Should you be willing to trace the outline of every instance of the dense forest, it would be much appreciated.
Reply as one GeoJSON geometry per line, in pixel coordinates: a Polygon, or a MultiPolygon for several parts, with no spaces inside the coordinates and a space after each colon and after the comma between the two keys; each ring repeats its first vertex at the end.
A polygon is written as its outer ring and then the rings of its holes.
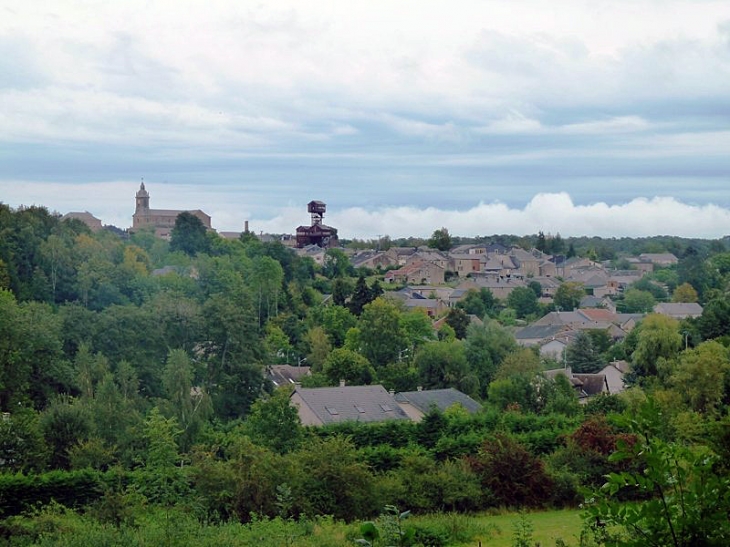
{"type": "MultiPolygon", "coordinates": [[[[129,234],[111,228],[92,232],[80,221],[65,220],[41,207],[11,208],[0,204],[0,542],[10,545],[188,545],[194,537],[197,544],[340,545],[317,536],[315,523],[325,519],[348,522],[377,517],[387,505],[420,514],[445,512],[472,513],[498,508],[585,507],[586,533],[581,545],[727,545],[730,541],[730,459],[730,253],[725,240],[705,241],[668,237],[621,239],[495,236],[475,239],[593,257],[626,268],[625,257],[643,252],[673,252],[680,264],[652,272],[620,305],[643,305],[640,297],[648,293],[653,300],[700,301],[702,317],[680,321],[650,313],[625,339],[615,344],[595,336],[586,342],[593,364],[622,358],[631,364],[630,388],[620,395],[601,395],[582,406],[564,375],[550,381],[542,374],[549,366],[535,351],[518,347],[510,328],[517,319],[530,320],[555,309],[549,305],[497,299],[487,290],[473,291],[447,314],[445,325],[435,331],[430,318],[384,297],[380,271],[354,270],[344,249],[329,249],[322,267],[276,242],[263,242],[248,232],[233,241],[206,230],[193,215],[180,214],[169,243],[145,231],[129,234]],[[303,428],[286,389],[275,389],[265,378],[265,366],[278,363],[307,364],[313,370],[303,385],[380,384],[395,391],[455,387],[485,404],[474,416],[458,408],[427,414],[423,422],[346,423],[320,428],[303,428]],[[484,318],[479,324],[467,321],[469,313],[484,318]],[[267,538],[246,536],[253,527],[267,538]]],[[[448,531],[418,528],[398,545],[450,545],[448,531]]],[[[352,248],[429,242],[380,240],[376,242],[347,242],[352,248]]],[[[574,352],[570,359],[586,359],[586,353],[574,352]]]]}

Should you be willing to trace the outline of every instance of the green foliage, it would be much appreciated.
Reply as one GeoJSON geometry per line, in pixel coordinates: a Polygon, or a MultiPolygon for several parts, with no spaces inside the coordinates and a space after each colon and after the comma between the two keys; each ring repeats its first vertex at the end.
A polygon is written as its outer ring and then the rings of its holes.
{"type": "Polygon", "coordinates": [[[580,331],[570,345],[566,348],[566,362],[572,368],[573,372],[580,373],[594,373],[599,371],[603,366],[603,361],[599,353],[594,346],[592,337],[584,331],[580,331]]]}
{"type": "Polygon", "coordinates": [[[410,511],[400,512],[396,506],[392,505],[386,505],[381,514],[376,521],[368,521],[361,524],[360,531],[363,537],[360,539],[356,540],[356,544],[371,547],[375,547],[379,545],[398,547],[412,545],[415,535],[415,528],[406,526],[405,522],[410,515],[410,511]]]}
{"type": "Polygon", "coordinates": [[[434,231],[431,237],[428,241],[428,246],[430,247],[444,252],[450,250],[452,243],[452,239],[449,233],[447,228],[443,227],[434,231]]]}
{"type": "Polygon", "coordinates": [[[336,385],[340,380],[344,380],[349,385],[367,385],[372,382],[374,375],[374,371],[367,359],[358,353],[346,348],[337,348],[330,353],[324,363],[322,371],[332,385],[336,385]]]}
{"type": "Polygon", "coordinates": [[[0,421],[0,469],[4,472],[38,472],[44,469],[48,456],[48,451],[42,434],[38,413],[29,409],[22,409],[14,413],[3,417],[0,421]]]}
{"type": "Polygon", "coordinates": [[[521,513],[518,520],[516,520],[513,526],[513,536],[512,547],[537,547],[539,544],[534,543],[533,537],[534,527],[532,523],[524,513],[521,513]]]}
{"type": "Polygon", "coordinates": [[[675,358],[682,344],[682,338],[678,331],[679,325],[677,321],[669,317],[656,314],[649,314],[640,324],[637,328],[638,335],[636,348],[632,354],[632,359],[635,373],[640,377],[655,376],[658,371],[658,363],[660,359],[667,360],[675,358]]]}
{"type": "Polygon", "coordinates": [[[531,289],[527,287],[515,287],[509,294],[506,301],[508,306],[516,311],[517,317],[521,319],[536,313],[539,311],[539,306],[537,297],[531,289]]]}
{"type": "Polygon", "coordinates": [[[656,299],[650,292],[634,288],[631,288],[624,292],[623,298],[616,303],[617,310],[621,313],[650,313],[656,304],[656,299]]]}
{"type": "Polygon", "coordinates": [[[368,469],[358,458],[354,445],[348,439],[338,436],[325,439],[310,439],[294,456],[295,463],[302,470],[297,474],[296,481],[292,486],[297,496],[302,500],[302,512],[309,514],[324,514],[348,521],[373,515],[376,506],[374,478],[368,469]]]}
{"type": "Polygon", "coordinates": [[[610,457],[611,461],[633,460],[639,465],[639,470],[608,474],[608,480],[587,506],[585,516],[586,522],[599,523],[604,527],[601,544],[626,546],[637,545],[675,546],[724,545],[730,536],[730,524],[726,518],[730,507],[730,480],[726,475],[717,473],[719,459],[717,455],[704,448],[693,449],[659,439],[653,433],[662,417],[649,402],[638,416],[626,419],[626,424],[635,434],[639,442],[619,444],[619,449],[610,457]],[[639,504],[626,504],[619,496],[627,490],[646,499],[639,504]]]}
{"type": "Polygon", "coordinates": [[[52,471],[37,475],[10,474],[4,473],[0,475],[0,514],[4,517],[18,514],[40,504],[46,504],[53,500],[68,507],[80,507],[101,496],[103,487],[102,475],[98,472],[88,469],[76,471],[52,471]]]}
{"type": "Polygon", "coordinates": [[[453,387],[470,394],[478,392],[479,386],[477,377],[469,369],[464,352],[463,344],[457,340],[452,342],[432,342],[422,347],[415,356],[414,363],[418,370],[421,384],[425,389],[437,389],[453,387]]]}
{"type": "Polygon", "coordinates": [[[40,423],[45,441],[50,450],[50,465],[56,469],[68,469],[70,465],[69,456],[69,450],[76,443],[87,439],[92,427],[88,409],[77,400],[67,397],[59,397],[41,414],[40,423]]]}
{"type": "Polygon", "coordinates": [[[462,309],[469,314],[475,315],[481,319],[487,316],[493,317],[496,313],[496,300],[492,292],[487,288],[482,288],[478,290],[474,289],[468,290],[466,295],[456,304],[456,307],[462,309]]]}
{"type": "Polygon", "coordinates": [[[542,505],[550,499],[551,481],[544,468],[542,461],[533,456],[520,444],[507,435],[498,434],[493,437],[485,440],[477,454],[469,459],[469,463],[481,482],[484,496],[490,496],[493,504],[514,507],[533,507],[542,505]]]}
{"type": "Polygon", "coordinates": [[[456,338],[461,340],[465,338],[467,334],[467,329],[471,322],[471,320],[464,310],[457,308],[451,308],[447,314],[445,322],[453,328],[456,338]]]}
{"type": "Polygon", "coordinates": [[[582,283],[574,282],[563,282],[558,288],[555,293],[553,300],[557,309],[567,311],[571,311],[578,308],[581,300],[585,295],[585,291],[582,283]]]}
{"type": "Polygon", "coordinates": [[[180,251],[190,256],[194,256],[200,253],[206,253],[209,249],[209,241],[206,235],[206,229],[202,221],[196,216],[191,213],[184,211],[177,216],[174,227],[171,232],[170,247],[171,252],[180,251]]]}
{"type": "Polygon", "coordinates": [[[251,412],[244,423],[244,430],[256,444],[270,449],[280,454],[284,454],[292,451],[298,447],[303,438],[304,434],[296,408],[290,404],[290,392],[285,389],[277,389],[270,398],[261,398],[252,405],[251,412]]]}
{"type": "Polygon", "coordinates": [[[716,414],[720,409],[721,400],[724,396],[730,370],[730,360],[728,349],[716,341],[709,341],[701,344],[696,348],[684,352],[680,355],[679,362],[676,369],[673,373],[670,381],[691,409],[702,414],[716,414]]]}
{"type": "Polygon", "coordinates": [[[361,352],[376,369],[396,361],[401,351],[408,347],[408,342],[403,332],[400,321],[400,312],[396,306],[382,298],[379,298],[365,306],[358,322],[360,348],[361,352]]]}

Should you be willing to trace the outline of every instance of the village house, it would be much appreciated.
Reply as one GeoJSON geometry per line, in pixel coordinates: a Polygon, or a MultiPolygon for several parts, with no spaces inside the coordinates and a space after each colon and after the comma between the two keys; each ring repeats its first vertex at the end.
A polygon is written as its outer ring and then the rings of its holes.
{"type": "Polygon", "coordinates": [[[668,316],[678,320],[689,318],[696,318],[701,316],[703,312],[703,307],[697,303],[684,303],[669,302],[656,304],[653,310],[655,313],[668,316]]]}
{"type": "Polygon", "coordinates": [[[446,389],[426,390],[420,389],[416,391],[400,392],[395,395],[395,400],[412,421],[416,422],[420,422],[427,413],[433,409],[443,412],[456,405],[462,407],[467,413],[472,414],[478,412],[482,408],[481,404],[476,401],[467,395],[453,388],[446,389]]]}
{"type": "Polygon", "coordinates": [[[643,253],[639,255],[639,259],[644,262],[650,262],[656,265],[665,267],[674,265],[678,264],[679,260],[674,254],[670,253],[643,253]]]}
{"type": "Polygon", "coordinates": [[[445,269],[437,264],[430,262],[416,261],[418,262],[412,262],[405,266],[396,270],[391,270],[386,273],[383,280],[388,283],[419,284],[443,284],[445,280],[445,269]]]}
{"type": "Polygon", "coordinates": [[[348,421],[367,422],[374,422],[392,420],[409,420],[409,417],[398,404],[393,395],[380,385],[360,386],[347,386],[343,383],[337,387],[309,388],[297,387],[290,396],[290,402],[297,410],[302,424],[306,426],[318,426],[348,421]]]}
{"type": "Polygon", "coordinates": [[[93,232],[97,231],[102,229],[102,224],[101,220],[97,218],[93,215],[87,211],[83,212],[71,212],[67,213],[61,217],[61,220],[75,219],[80,221],[87,225],[93,232]]]}

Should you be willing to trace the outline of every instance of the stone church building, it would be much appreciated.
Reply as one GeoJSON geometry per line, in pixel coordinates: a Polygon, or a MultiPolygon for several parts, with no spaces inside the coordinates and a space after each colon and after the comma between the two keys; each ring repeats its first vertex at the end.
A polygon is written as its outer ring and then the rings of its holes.
{"type": "Polygon", "coordinates": [[[144,182],[142,182],[139,189],[136,194],[136,205],[131,232],[148,227],[153,227],[155,231],[155,235],[165,239],[169,239],[176,220],[178,215],[183,212],[187,212],[199,218],[203,224],[208,230],[212,229],[211,224],[211,217],[199,209],[186,211],[180,210],[150,209],[149,204],[150,197],[145,187],[144,182]]]}

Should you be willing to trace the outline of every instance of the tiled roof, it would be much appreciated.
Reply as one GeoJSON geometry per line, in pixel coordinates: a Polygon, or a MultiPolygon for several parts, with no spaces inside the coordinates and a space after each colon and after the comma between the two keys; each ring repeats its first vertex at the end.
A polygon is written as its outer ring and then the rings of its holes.
{"type": "Polygon", "coordinates": [[[481,409],[481,405],[476,401],[467,395],[453,388],[448,389],[428,390],[404,392],[397,393],[395,396],[396,401],[400,403],[409,403],[425,414],[434,406],[439,410],[444,411],[454,404],[461,404],[469,413],[475,413],[481,409]]]}
{"type": "Polygon", "coordinates": [[[325,424],[347,421],[374,422],[395,419],[409,419],[405,412],[399,407],[394,398],[380,384],[371,386],[347,386],[320,388],[297,388],[295,392],[299,395],[312,412],[325,424]]]}

